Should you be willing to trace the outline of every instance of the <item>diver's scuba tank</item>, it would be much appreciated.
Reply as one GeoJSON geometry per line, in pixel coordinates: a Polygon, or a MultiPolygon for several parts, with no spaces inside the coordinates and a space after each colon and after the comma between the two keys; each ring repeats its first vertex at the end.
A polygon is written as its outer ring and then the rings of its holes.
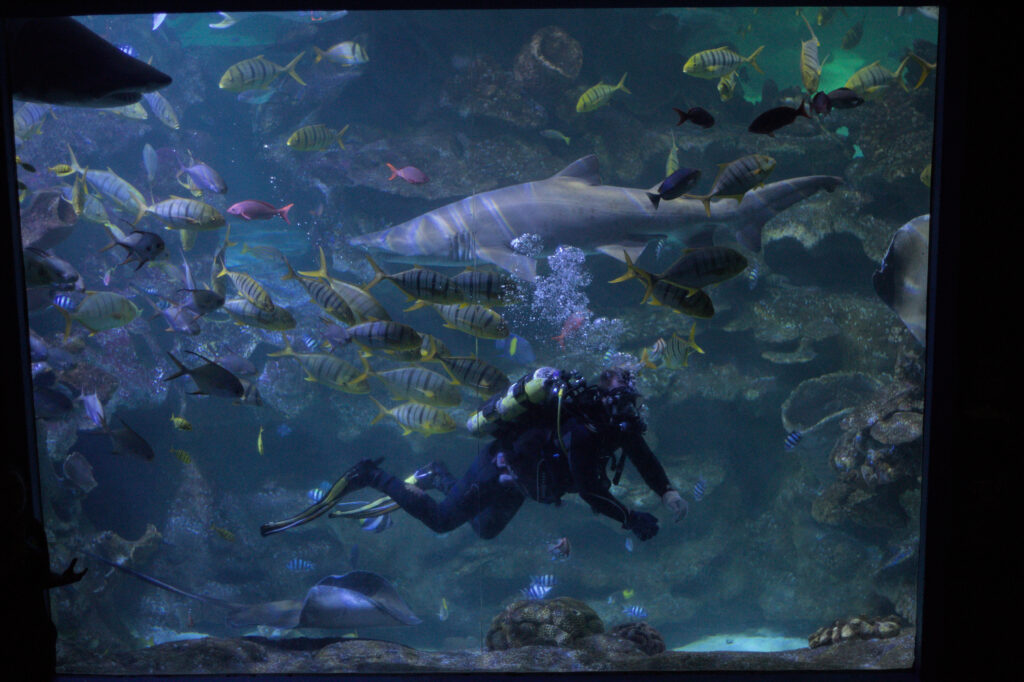
{"type": "Polygon", "coordinates": [[[581,390],[586,388],[585,379],[577,372],[568,372],[549,367],[542,367],[529,374],[525,375],[511,385],[506,392],[498,394],[488,399],[480,409],[468,418],[466,426],[471,435],[482,436],[494,434],[501,426],[517,421],[528,411],[553,409],[551,413],[556,414],[555,410],[560,410],[563,402],[570,401],[581,390]]]}

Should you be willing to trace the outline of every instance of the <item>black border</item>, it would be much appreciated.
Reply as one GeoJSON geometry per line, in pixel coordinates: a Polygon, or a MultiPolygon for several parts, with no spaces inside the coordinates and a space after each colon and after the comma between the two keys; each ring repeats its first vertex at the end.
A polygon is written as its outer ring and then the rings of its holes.
{"type": "MultiPolygon", "coordinates": [[[[1012,405],[1022,402],[1007,375],[1015,369],[1018,352],[1010,339],[1015,308],[1003,305],[1020,269],[1019,251],[1013,250],[1008,277],[987,278],[1005,246],[995,235],[961,231],[964,184],[983,174],[1004,173],[995,185],[984,185],[1012,214],[992,209],[980,219],[972,213],[972,223],[1003,220],[1006,232],[1020,230],[1012,213],[1020,153],[1020,119],[1005,109],[1017,92],[1015,51],[1021,25],[1015,14],[994,7],[975,9],[981,39],[969,53],[968,2],[944,1],[936,118],[936,154],[941,174],[933,185],[932,259],[929,312],[927,458],[924,496],[926,524],[921,566],[921,612],[916,665],[911,671],[845,671],[802,673],[686,673],[690,679],[838,679],[907,680],[948,678],[961,660],[971,665],[971,676],[983,675],[984,666],[1013,655],[1013,649],[999,647],[995,614],[1004,607],[1015,613],[1020,597],[1009,578],[1013,536],[1008,533],[1009,506],[1003,504],[1014,479],[1003,475],[997,457],[1016,458],[1019,454],[1005,451],[999,428],[1013,421],[1012,405]],[[987,127],[998,135],[988,146],[975,142],[981,131],[967,127],[967,108],[976,113],[984,95],[987,127]],[[969,134],[974,152],[999,154],[1014,170],[998,171],[993,161],[965,157],[969,134]],[[993,86],[973,89],[974,100],[968,96],[968,82],[973,76],[989,77],[993,86]],[[984,579],[974,569],[978,563],[987,570],[984,579]],[[1002,558],[991,550],[1009,547],[1002,558]],[[982,438],[984,452],[977,452],[977,439],[982,438]],[[1001,82],[990,78],[1004,69],[1001,82]],[[965,460],[969,448],[977,457],[965,460]],[[981,460],[977,469],[965,464],[981,460]]],[[[31,421],[26,313],[19,237],[10,227],[0,241],[0,320],[4,326],[4,355],[0,363],[7,460],[31,484],[33,513],[41,519],[31,421]]],[[[45,601],[38,586],[5,582],[7,623],[20,631],[20,639],[0,635],[7,653],[0,655],[0,667],[27,680],[44,679],[50,636],[44,625],[32,625],[45,601]]],[[[222,10],[280,9],[293,3],[258,0],[211,3],[206,0],[84,0],[80,2],[53,1],[2,10],[4,18],[21,15],[46,16],[141,12],[163,7],[178,12],[222,10]]],[[[12,118],[8,106],[2,112],[4,156],[3,173],[5,223],[12,226],[17,215],[12,118]]],[[[402,3],[329,0],[310,4],[347,9],[482,7],[478,3],[456,2],[402,3]]],[[[610,6],[599,2],[490,2],[488,8],[610,6]]],[[[8,63],[6,54],[0,54],[0,98],[8,101],[8,63]]],[[[174,679],[169,677],[59,676],[60,680],[174,679]]],[[[666,679],[683,673],[632,673],[628,679],[666,679]]],[[[791,5],[773,2],[714,3],[696,1],[685,5],[791,5]]],[[[352,674],[345,679],[396,680],[406,676],[352,674]]],[[[574,679],[617,679],[617,674],[573,674],[574,679]]],[[[516,674],[517,680],[547,679],[556,675],[516,674]]],[[[301,680],[304,676],[259,676],[259,680],[301,680]]],[[[661,6],[669,3],[619,2],[615,6],[661,6]]],[[[460,679],[490,679],[496,674],[459,674],[460,679]]],[[[4,578],[14,573],[8,561],[0,560],[4,578]]],[[[421,680],[444,679],[455,675],[414,675],[421,680]]],[[[194,679],[247,679],[214,675],[194,679]]],[[[972,212],[982,197],[972,192],[972,212]]],[[[854,4],[887,5],[894,3],[862,2],[854,4]]]]}

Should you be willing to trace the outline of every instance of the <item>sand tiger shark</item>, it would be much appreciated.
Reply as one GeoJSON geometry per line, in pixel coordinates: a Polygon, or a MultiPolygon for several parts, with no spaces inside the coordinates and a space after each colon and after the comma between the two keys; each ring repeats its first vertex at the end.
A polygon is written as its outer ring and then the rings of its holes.
{"type": "Polygon", "coordinates": [[[662,202],[656,209],[643,189],[602,185],[596,156],[590,155],[577,160],[551,178],[504,187],[470,196],[384,230],[352,238],[350,244],[385,254],[384,259],[436,265],[492,263],[530,282],[536,278],[536,259],[515,251],[513,241],[524,235],[537,234],[547,254],[560,245],[572,245],[589,254],[600,252],[624,262],[624,252],[635,262],[651,240],[666,239],[689,245],[709,241],[715,227],[733,228],[737,240],[752,251],[760,251],[762,226],[773,216],[822,189],[832,192],[843,180],[835,176],[805,176],[775,182],[747,192],[740,201],[725,197],[712,202],[709,216],[701,201],[683,198],[662,202]]]}

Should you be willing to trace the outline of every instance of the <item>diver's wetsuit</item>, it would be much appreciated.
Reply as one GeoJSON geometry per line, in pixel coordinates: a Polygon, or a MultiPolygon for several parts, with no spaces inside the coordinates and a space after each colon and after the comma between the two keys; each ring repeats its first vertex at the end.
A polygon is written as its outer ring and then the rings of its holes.
{"type": "Polygon", "coordinates": [[[611,484],[606,469],[616,450],[621,447],[651,489],[661,497],[671,486],[665,471],[639,432],[619,433],[608,429],[594,432],[581,417],[568,417],[562,425],[562,439],[567,455],[562,453],[553,425],[537,425],[498,437],[478,455],[461,479],[457,480],[445,470],[434,483],[447,497],[437,502],[423,490],[380,470],[369,485],[388,495],[406,511],[436,532],[447,532],[469,521],[477,535],[485,539],[493,538],[506,526],[527,497],[546,503],[560,504],[561,495],[576,492],[596,511],[618,521],[629,529],[630,509],[610,493],[611,484]]]}

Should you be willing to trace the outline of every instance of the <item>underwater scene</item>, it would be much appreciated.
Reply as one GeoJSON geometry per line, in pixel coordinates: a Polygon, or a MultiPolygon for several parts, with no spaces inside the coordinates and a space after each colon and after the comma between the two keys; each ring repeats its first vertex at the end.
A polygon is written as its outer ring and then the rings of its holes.
{"type": "Polygon", "coordinates": [[[327,672],[897,668],[913,666],[919,587],[927,280],[938,31],[938,8],[848,7],[458,11],[307,11],[81,16],[74,20],[113,46],[110,71],[153,68],[171,78],[99,101],[27,94],[13,101],[39,467],[51,567],[80,579],[49,591],[60,673],[146,674],[327,672]]]}

